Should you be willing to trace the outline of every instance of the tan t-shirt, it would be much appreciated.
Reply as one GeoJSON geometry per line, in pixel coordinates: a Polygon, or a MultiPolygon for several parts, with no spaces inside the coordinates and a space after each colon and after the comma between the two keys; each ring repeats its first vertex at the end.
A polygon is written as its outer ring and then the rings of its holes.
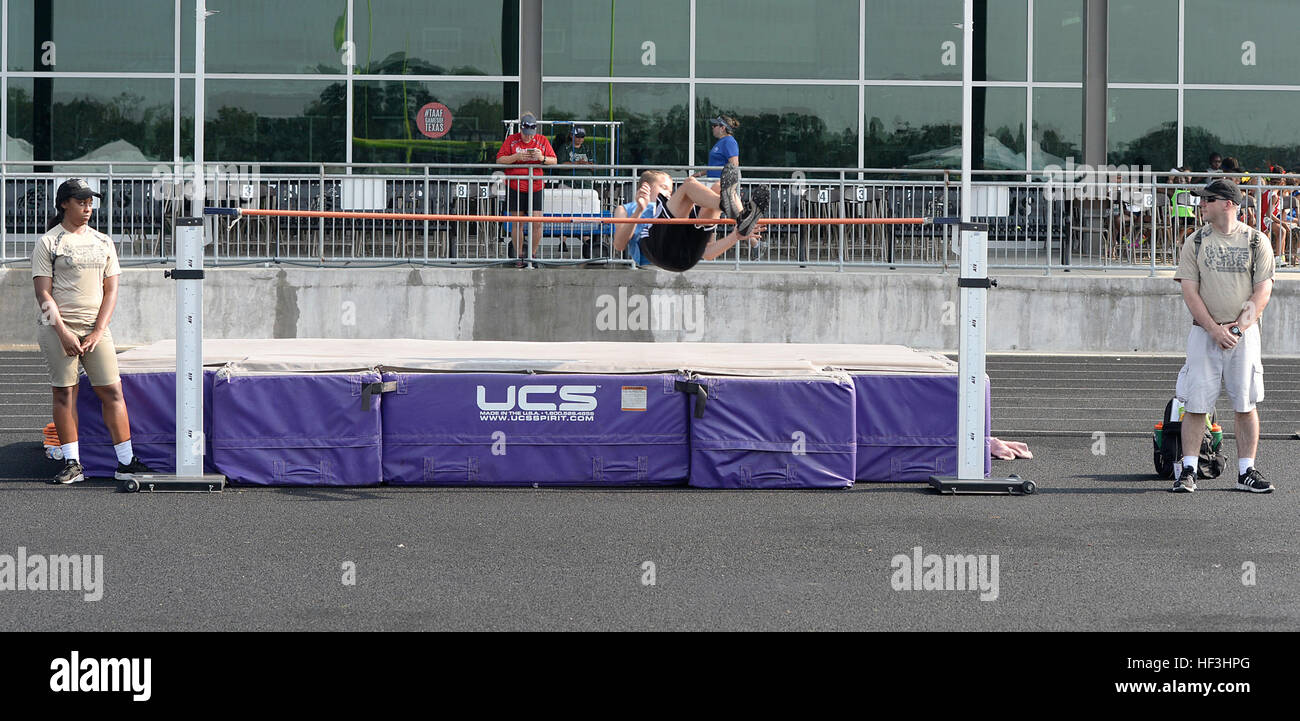
{"type": "MultiPolygon", "coordinates": [[[[108,236],[86,226],[76,233],[69,232],[60,224],[45,234],[34,246],[31,262],[33,277],[53,277],[52,296],[64,323],[75,332],[86,332],[97,318],[103,298],[104,279],[122,273],[114,245],[108,236]]],[[[49,325],[47,314],[43,313],[38,302],[37,313],[38,325],[49,325]]]]}
{"type": "Polygon", "coordinates": [[[1205,225],[1184,241],[1179,264],[1174,278],[1199,282],[1199,294],[1216,323],[1227,323],[1237,319],[1253,292],[1254,285],[1274,277],[1275,269],[1272,247],[1267,237],[1244,223],[1239,223],[1234,233],[1225,236],[1215,231],[1212,225],[1205,225]],[[1252,259],[1251,240],[1258,235],[1259,242],[1254,251],[1254,274],[1251,274],[1252,259]],[[1196,256],[1196,239],[1201,239],[1199,257],[1196,256]]]}

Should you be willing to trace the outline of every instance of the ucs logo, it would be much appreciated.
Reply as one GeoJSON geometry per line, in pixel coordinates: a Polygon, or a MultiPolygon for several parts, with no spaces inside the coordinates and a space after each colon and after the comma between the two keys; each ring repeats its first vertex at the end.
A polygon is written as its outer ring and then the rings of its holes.
{"type": "Polygon", "coordinates": [[[505,402],[488,402],[486,398],[487,390],[480,384],[477,388],[477,405],[480,410],[489,411],[510,411],[516,409],[526,411],[594,411],[597,407],[597,400],[593,396],[596,391],[596,386],[584,385],[568,385],[564,386],[544,385],[507,386],[505,402]],[[555,402],[531,400],[537,397],[552,397],[557,394],[562,402],[557,405],[555,402]]]}

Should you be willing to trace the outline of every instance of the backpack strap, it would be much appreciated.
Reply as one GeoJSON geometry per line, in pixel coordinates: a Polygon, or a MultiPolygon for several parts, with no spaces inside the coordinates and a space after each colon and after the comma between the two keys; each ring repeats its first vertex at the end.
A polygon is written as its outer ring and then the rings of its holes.
{"type": "MultiPolygon", "coordinates": [[[[1252,283],[1257,264],[1258,249],[1262,233],[1253,228],[1249,228],[1251,235],[1250,250],[1251,248],[1251,262],[1250,271],[1252,283]]],[[[1194,236],[1194,259],[1199,261],[1199,253],[1204,238],[1208,236],[1212,229],[1212,226],[1206,225],[1196,232],[1194,236]]]]}

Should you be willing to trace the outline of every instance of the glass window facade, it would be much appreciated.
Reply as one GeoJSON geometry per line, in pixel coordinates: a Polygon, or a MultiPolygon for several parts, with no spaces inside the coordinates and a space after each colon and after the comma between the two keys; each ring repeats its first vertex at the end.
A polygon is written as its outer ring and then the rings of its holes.
{"type": "MultiPolygon", "coordinates": [[[[1108,94],[1107,126],[1108,162],[1114,165],[1150,165],[1157,173],[1171,169],[1177,162],[1177,90],[1123,89],[1111,89],[1108,94]]],[[[1198,171],[1204,168],[1193,168],[1198,171]]]]}
{"type": "Polygon", "coordinates": [[[1256,0],[1231,4],[1230,9],[1216,0],[1185,0],[1185,82],[1195,84],[1235,84],[1250,85],[1273,84],[1300,84],[1297,80],[1295,33],[1300,14],[1295,3],[1290,0],[1256,0]]]}
{"type": "Polygon", "coordinates": [[[380,81],[357,81],[354,85],[353,130],[353,162],[421,164],[452,163],[493,163],[502,137],[506,89],[515,83],[487,82],[442,82],[393,79],[380,81]],[[437,139],[424,136],[416,126],[418,110],[430,102],[442,103],[451,112],[452,125],[445,135],[437,139]]]}
{"type": "Polygon", "coordinates": [[[1082,121],[1083,113],[1083,97],[1081,89],[1065,88],[1039,88],[1034,91],[1033,137],[1035,145],[1033,168],[1040,169],[1051,164],[1062,165],[1062,159],[1074,158],[1076,163],[1082,163],[1083,131],[1082,121]]]}
{"type": "Polygon", "coordinates": [[[547,0],[543,7],[543,71],[549,76],[616,77],[685,77],[689,75],[690,61],[689,35],[690,0],[670,0],[649,4],[594,3],[589,0],[547,0]]]}
{"type": "Polygon", "coordinates": [[[1042,82],[1082,82],[1083,26],[1084,0],[1034,0],[1034,80],[1042,82]]]}
{"type": "Polygon", "coordinates": [[[725,0],[696,0],[696,76],[719,78],[803,78],[856,80],[858,76],[858,6],[843,0],[805,0],[796,3],[785,0],[750,0],[742,4],[725,0]]]}
{"type": "MultiPolygon", "coordinates": [[[[687,84],[642,83],[545,83],[544,88],[544,117],[551,120],[614,120],[622,122],[616,159],[621,163],[641,165],[683,166],[688,164],[689,90],[687,84]]],[[[589,128],[588,142],[601,151],[597,156],[603,160],[606,140],[597,128],[589,128]]]]}
{"type": "Polygon", "coordinates": [[[962,94],[960,87],[924,87],[883,86],[866,88],[865,98],[864,139],[864,166],[873,168],[938,167],[950,167],[953,145],[957,148],[957,167],[960,167],[962,94]]]}
{"type": "Polygon", "coordinates": [[[1179,0],[1111,0],[1108,4],[1108,73],[1110,82],[1178,83],[1178,46],[1179,0]]]}
{"type": "MultiPolygon", "coordinates": [[[[961,24],[963,15],[963,0],[933,0],[924,4],[906,0],[876,0],[866,5],[865,60],[865,78],[873,80],[962,80],[961,24]]],[[[856,17],[852,25],[856,31],[856,17]]]]}
{"type": "Polygon", "coordinates": [[[1266,171],[1270,164],[1280,164],[1289,170],[1300,167],[1300,126],[1294,120],[1300,112],[1300,93],[1292,91],[1187,91],[1185,95],[1185,156],[1198,165],[1205,164],[1211,152],[1217,152],[1226,157],[1236,157],[1246,170],[1266,171]]]}
{"type": "Polygon", "coordinates": [[[741,123],[734,135],[740,147],[740,166],[823,167],[843,167],[855,165],[857,152],[857,88],[836,86],[701,85],[696,89],[696,164],[705,164],[711,147],[717,142],[710,131],[709,119],[725,113],[741,123]]]}
{"type": "Polygon", "coordinates": [[[8,25],[5,30],[8,42],[7,69],[15,71],[82,72],[120,71],[125,72],[170,72],[174,70],[175,0],[133,0],[128,13],[120,3],[68,2],[52,2],[48,0],[11,0],[8,4],[8,25]]]}
{"type": "MultiPolygon", "coordinates": [[[[346,2],[321,2],[317,0],[280,0],[270,3],[259,0],[220,0],[220,3],[209,1],[207,7],[221,11],[208,17],[205,25],[205,71],[211,73],[311,73],[344,74],[342,55],[344,35],[335,31],[341,17],[345,22],[346,2]]],[[[194,0],[182,0],[182,71],[194,71],[194,0]]],[[[167,28],[167,38],[174,35],[173,28],[167,28]]]]}
{"type": "Polygon", "coordinates": [[[7,149],[9,160],[89,160],[135,162],[171,160],[173,153],[173,83],[168,79],[60,78],[10,78],[8,84],[7,125],[10,138],[7,149]],[[37,97],[46,98],[44,102],[37,103],[37,97]]]}
{"type": "Polygon", "coordinates": [[[205,85],[205,159],[216,161],[289,162],[344,162],[345,114],[346,95],[344,83],[338,81],[286,80],[206,80],[205,85]]]}
{"type": "MultiPolygon", "coordinates": [[[[946,167],[960,139],[963,0],[808,0],[796,4],[779,0],[666,0],[653,4],[546,0],[537,23],[520,0],[352,0],[318,0],[226,0],[206,24],[205,156],[223,162],[371,162],[425,164],[491,161],[505,118],[518,115],[518,97],[541,92],[544,119],[620,120],[617,162],[650,165],[704,164],[713,141],[706,119],[721,111],[739,118],[742,165],[790,167],[946,167]],[[416,132],[415,113],[430,101],[445,104],[454,118],[451,132],[436,140],[416,132]],[[524,35],[541,41],[543,67],[519,69],[519,48],[524,35]]],[[[1109,92],[1106,112],[1110,161],[1158,165],[1201,165],[1210,150],[1235,155],[1250,168],[1300,163],[1294,118],[1299,103],[1289,26],[1296,13],[1290,0],[1242,0],[1230,13],[1208,0],[1176,0],[1110,0],[1108,11],[1109,92]],[[1180,29],[1185,66],[1178,66],[1180,29]]],[[[8,0],[3,63],[5,158],[20,163],[102,156],[161,161],[193,157],[194,0],[138,0],[126,5],[8,0]]],[[[977,0],[975,50],[977,168],[1038,167],[1071,157],[1081,160],[1084,0],[977,0]]]]}

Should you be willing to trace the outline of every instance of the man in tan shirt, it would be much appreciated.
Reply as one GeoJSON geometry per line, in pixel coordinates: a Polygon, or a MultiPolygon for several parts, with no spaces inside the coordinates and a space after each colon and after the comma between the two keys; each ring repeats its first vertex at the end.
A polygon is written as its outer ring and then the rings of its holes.
{"type": "Polygon", "coordinates": [[[1271,296],[1275,261],[1267,237],[1236,218],[1246,197],[1231,180],[1216,179],[1194,193],[1201,197],[1201,211],[1208,224],[1185,239],[1174,279],[1181,283],[1183,297],[1195,323],[1188,336],[1187,360],[1179,375],[1176,396],[1185,403],[1181,440],[1184,455],[1173,492],[1195,492],[1196,467],[1206,415],[1213,410],[1221,389],[1226,387],[1235,411],[1236,446],[1239,463],[1237,490],[1259,493],[1270,493],[1274,487],[1253,467],[1260,433],[1256,404],[1265,398],[1258,322],[1271,296]]]}

